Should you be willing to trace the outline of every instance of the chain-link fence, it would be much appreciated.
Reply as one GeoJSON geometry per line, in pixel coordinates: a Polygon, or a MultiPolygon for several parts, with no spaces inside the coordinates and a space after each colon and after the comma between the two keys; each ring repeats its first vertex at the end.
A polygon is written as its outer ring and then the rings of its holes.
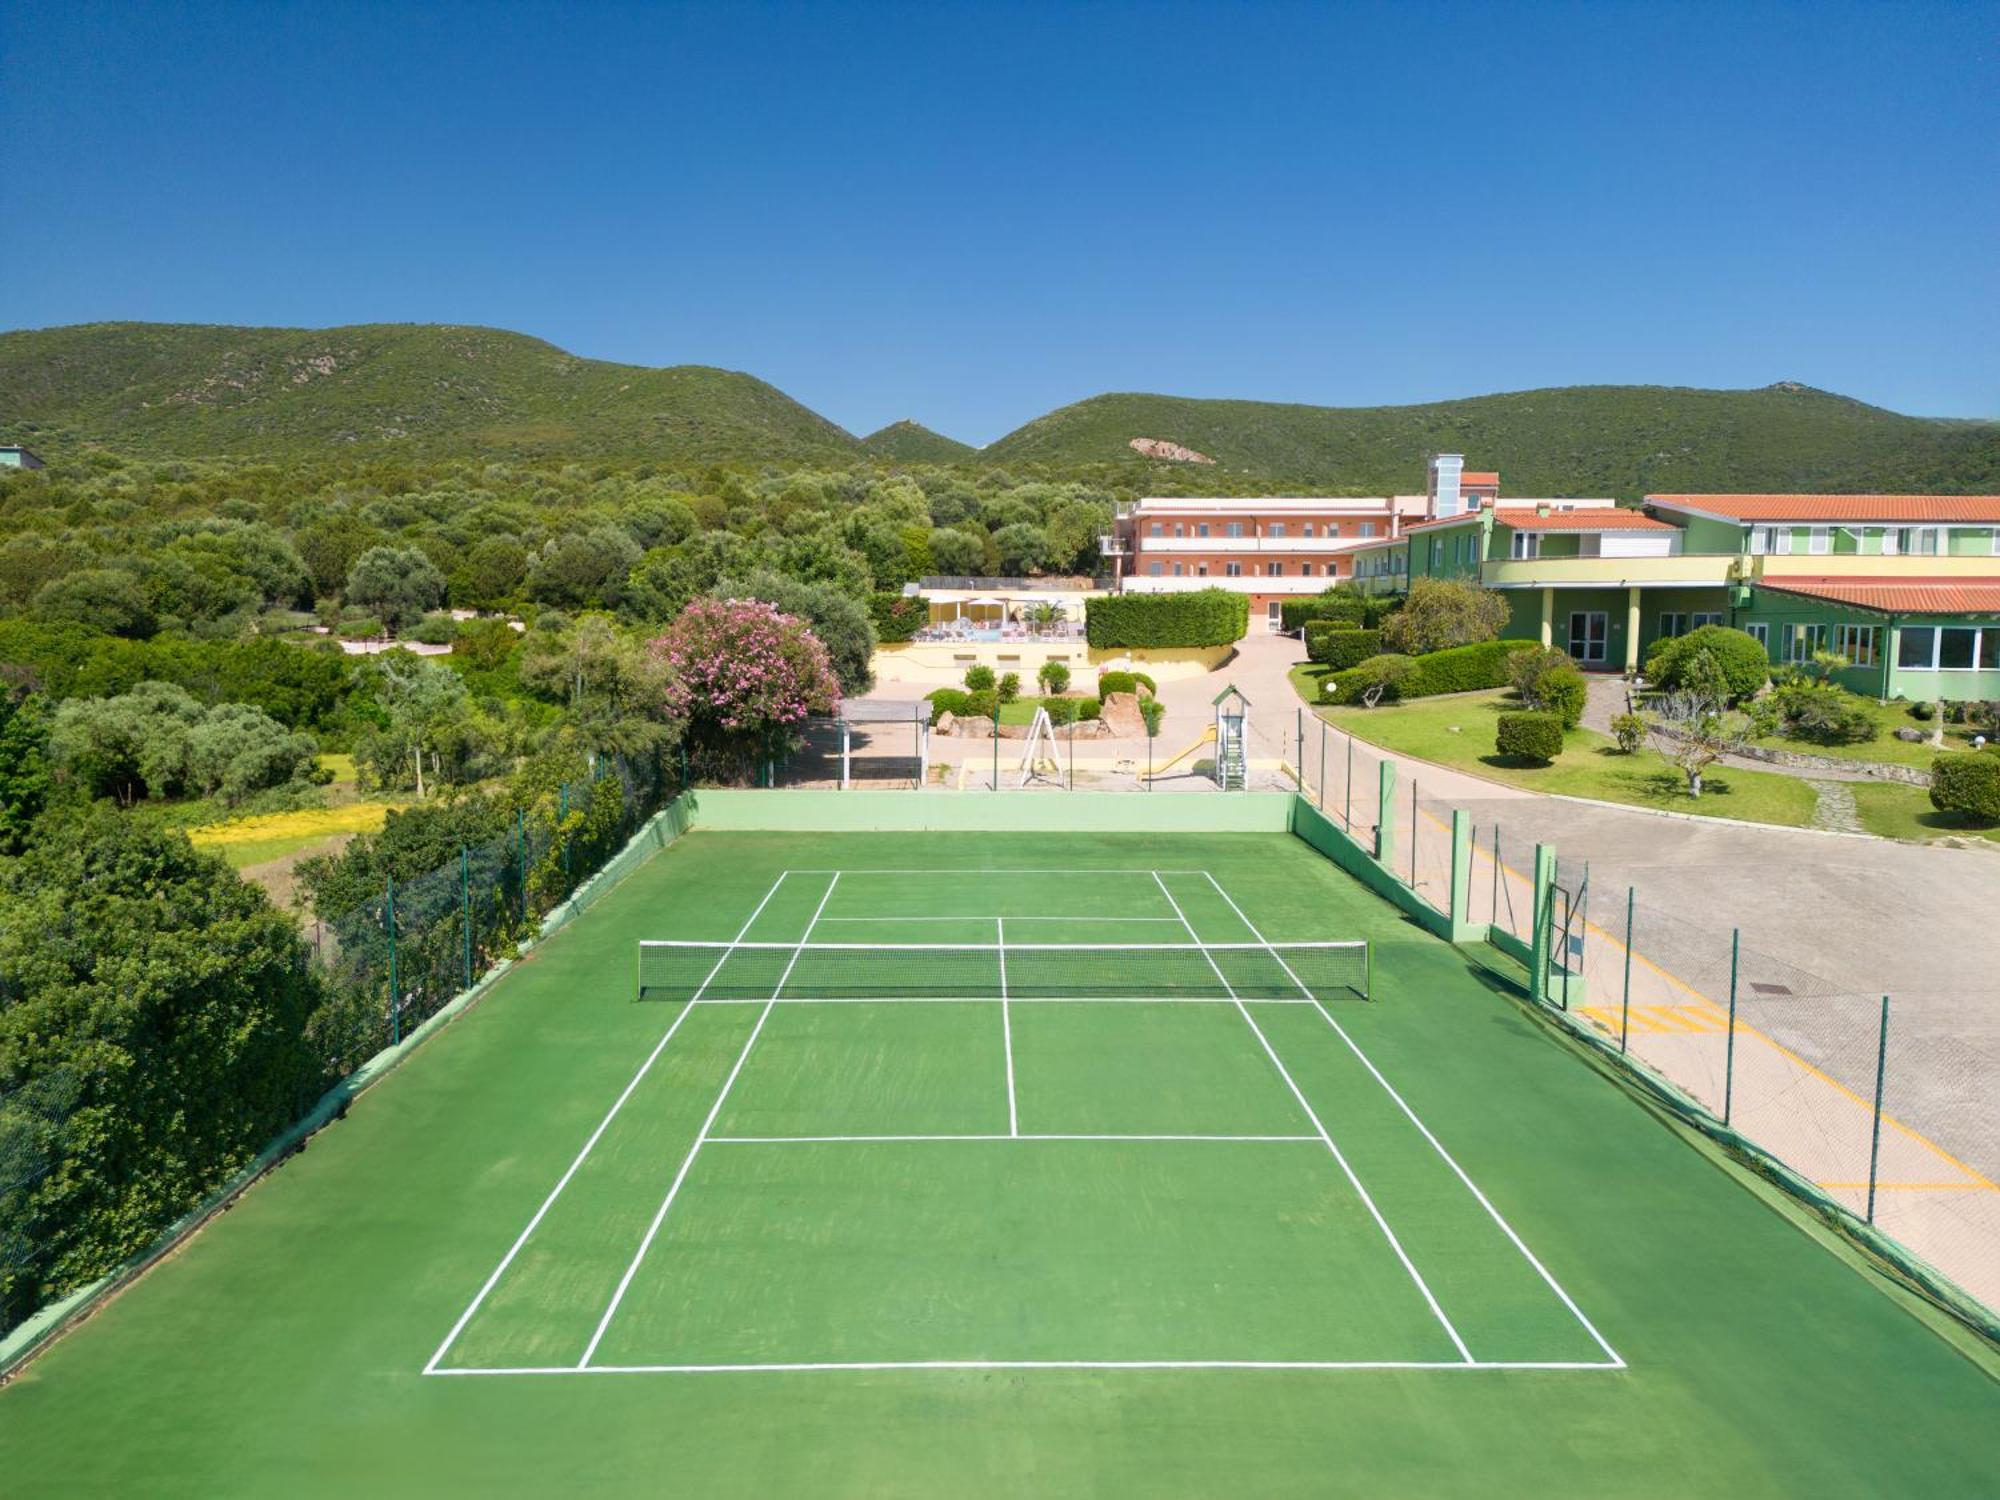
{"type": "Polygon", "coordinates": [[[1990,1308],[2000,1306],[2000,1114],[1994,1103],[1995,1058],[1957,1036],[1926,1034],[1922,1017],[1964,1007],[1965,995],[1932,1005],[1920,994],[1860,993],[1746,943],[1741,934],[1690,923],[1628,888],[1592,891],[1586,866],[1560,861],[1547,897],[1548,949],[1545,995],[1550,1006],[1680,1092],[1713,1119],[1781,1165],[1820,1199],[1887,1235],[1990,1308]]]}

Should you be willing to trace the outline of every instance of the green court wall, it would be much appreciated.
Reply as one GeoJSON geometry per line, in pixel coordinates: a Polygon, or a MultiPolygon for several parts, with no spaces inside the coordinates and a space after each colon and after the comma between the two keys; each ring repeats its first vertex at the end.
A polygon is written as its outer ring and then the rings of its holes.
{"type": "Polygon", "coordinates": [[[718,789],[695,792],[692,822],[703,830],[1123,832],[1289,832],[1293,793],[1060,792],[1011,790],[950,792],[718,789]]]}

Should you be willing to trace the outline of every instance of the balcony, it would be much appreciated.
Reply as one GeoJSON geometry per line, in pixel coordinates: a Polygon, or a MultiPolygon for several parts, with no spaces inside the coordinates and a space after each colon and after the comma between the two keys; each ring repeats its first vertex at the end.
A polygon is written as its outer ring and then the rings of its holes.
{"type": "Polygon", "coordinates": [[[1344,536],[1340,537],[1256,536],[1163,537],[1143,536],[1137,539],[1136,551],[1141,554],[1317,554],[1336,553],[1383,541],[1382,537],[1344,536]]]}
{"type": "Polygon", "coordinates": [[[1124,590],[1129,593],[1155,593],[1189,591],[1216,588],[1237,592],[1261,594],[1316,595],[1343,581],[1331,576],[1290,576],[1268,577],[1255,576],[1157,577],[1135,574],[1124,579],[1124,590]]]}
{"type": "Polygon", "coordinates": [[[1488,561],[1481,565],[1481,581],[1490,588],[1669,586],[1719,586],[1733,581],[1742,560],[1736,553],[1624,557],[1553,557],[1488,561]]]}
{"type": "Polygon", "coordinates": [[[1745,576],[1777,579],[1800,576],[1914,578],[2000,578],[2000,556],[1905,553],[1883,555],[1794,553],[1745,556],[1745,576]]]}
{"type": "Polygon", "coordinates": [[[1127,539],[1120,535],[1101,534],[1098,539],[1098,549],[1100,556],[1106,558],[1130,556],[1130,548],[1127,539]]]}

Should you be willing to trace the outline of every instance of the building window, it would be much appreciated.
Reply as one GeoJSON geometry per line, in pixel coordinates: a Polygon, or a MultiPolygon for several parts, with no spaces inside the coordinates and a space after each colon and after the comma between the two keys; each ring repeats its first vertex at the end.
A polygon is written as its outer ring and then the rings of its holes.
{"type": "Polygon", "coordinates": [[[1812,660],[1815,653],[1825,649],[1829,627],[1822,624],[1795,624],[1787,627],[1786,650],[1785,660],[1794,664],[1805,664],[1812,660]]]}
{"type": "MultiPolygon", "coordinates": [[[[1365,521],[1358,524],[1358,536],[1363,539],[1373,538],[1376,534],[1375,523],[1365,521]]],[[[1340,536],[1338,525],[1330,525],[1327,534],[1332,537],[1340,536]]]]}
{"type": "Polygon", "coordinates": [[[1303,562],[1300,566],[1300,576],[1309,577],[1313,575],[1313,564],[1310,562],[1303,562]]]}
{"type": "Polygon", "coordinates": [[[1207,577],[1209,569],[1207,562],[1202,562],[1197,565],[1197,577],[1207,577]]]}
{"type": "Polygon", "coordinates": [[[1979,631],[1975,628],[1945,627],[1939,629],[1938,666],[1940,670],[1971,670],[1977,667],[1979,631]]]}
{"type": "Polygon", "coordinates": [[[1274,577],[1279,577],[1284,575],[1284,564],[1281,562],[1273,562],[1268,565],[1267,572],[1267,576],[1274,577]]]}
{"type": "Polygon", "coordinates": [[[1176,539],[1182,539],[1185,535],[1185,529],[1183,523],[1175,523],[1173,534],[1176,539]]]}
{"type": "Polygon", "coordinates": [[[1184,565],[1178,562],[1173,564],[1173,576],[1178,577],[1184,576],[1184,565]]]}
{"type": "Polygon", "coordinates": [[[1877,664],[1877,627],[1870,625],[1839,625],[1834,628],[1832,650],[1846,658],[1855,667],[1871,667],[1877,664]]]}
{"type": "Polygon", "coordinates": [[[1302,524],[1301,531],[1302,538],[1310,539],[1315,536],[1315,532],[1314,523],[1308,522],[1302,524]]]}
{"type": "Polygon", "coordinates": [[[1769,632],[1770,628],[1768,622],[1749,622],[1743,626],[1746,633],[1764,647],[1767,658],[1769,654],[1769,632]]]}
{"type": "Polygon", "coordinates": [[[1934,527],[1912,528],[1906,535],[1905,551],[1919,555],[1936,555],[1940,550],[1940,530],[1934,527]]]}
{"type": "Polygon", "coordinates": [[[1163,573],[1163,566],[1161,562],[1153,561],[1148,564],[1148,575],[1154,577],[1160,577],[1163,573]]]}
{"type": "Polygon", "coordinates": [[[1242,522],[1232,522],[1226,524],[1226,537],[1233,539],[1241,539],[1244,535],[1244,527],[1242,522]]]}
{"type": "Polygon", "coordinates": [[[1929,670],[1935,669],[1937,654],[1937,631],[1935,627],[1917,627],[1905,626],[1898,631],[1897,664],[1899,668],[1929,670]]]}
{"type": "Polygon", "coordinates": [[[1242,577],[1242,564],[1235,562],[1228,562],[1223,565],[1225,569],[1224,576],[1229,577],[1242,577]]]}
{"type": "Polygon", "coordinates": [[[1164,527],[1162,523],[1155,522],[1151,524],[1150,531],[1150,536],[1158,538],[1164,536],[1164,527]]]}
{"type": "Polygon", "coordinates": [[[1683,612],[1662,612],[1659,618],[1659,634],[1661,638],[1673,638],[1685,634],[1687,629],[1687,615],[1683,612]]]}
{"type": "Polygon", "coordinates": [[[1830,529],[1826,527],[1811,527],[1808,534],[1809,542],[1808,551],[1814,555],[1823,555],[1829,553],[1831,549],[1830,529]]]}
{"type": "Polygon", "coordinates": [[[1197,538],[1208,538],[1210,535],[1210,526],[1206,523],[1197,523],[1197,538]]]}
{"type": "Polygon", "coordinates": [[[1780,555],[1790,554],[1793,550],[1794,533],[1790,528],[1771,528],[1770,533],[1770,550],[1773,554],[1780,555]]]}
{"type": "Polygon", "coordinates": [[[1696,629],[1706,626],[1723,624],[1723,618],[1720,612],[1693,612],[1689,618],[1690,629],[1696,629]]]}
{"type": "Polygon", "coordinates": [[[1541,535],[1535,533],[1514,531],[1511,538],[1511,556],[1516,559],[1531,559],[1538,558],[1540,554],[1541,535]]]}
{"type": "MultiPolygon", "coordinates": [[[[1333,522],[1325,524],[1324,536],[1331,539],[1337,539],[1341,534],[1340,524],[1333,522]]],[[[1372,526],[1364,524],[1360,533],[1363,537],[1372,536],[1372,526]]]]}
{"type": "Polygon", "coordinates": [[[1279,522],[1266,524],[1265,533],[1268,537],[1283,539],[1286,534],[1286,528],[1284,523],[1279,522]]]}
{"type": "Polygon", "coordinates": [[[1765,555],[1770,549],[1771,528],[1764,526],[1752,526],[1749,533],[1749,552],[1753,555],[1765,555]]]}

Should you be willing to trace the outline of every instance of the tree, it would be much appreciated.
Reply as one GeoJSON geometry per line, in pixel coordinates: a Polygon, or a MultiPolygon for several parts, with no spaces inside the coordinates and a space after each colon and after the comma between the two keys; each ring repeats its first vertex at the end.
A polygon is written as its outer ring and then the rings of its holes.
{"type": "Polygon", "coordinates": [[[965,530],[942,528],[930,533],[930,550],[938,574],[945,576],[980,576],[986,571],[987,540],[984,536],[965,530]]]}
{"type": "Polygon", "coordinates": [[[413,547],[382,546],[372,547],[358,557],[346,578],[346,600],[375,614],[392,634],[443,604],[447,590],[444,577],[424,553],[413,547]]]}
{"type": "Polygon", "coordinates": [[[324,597],[340,594],[346,587],[349,574],[356,560],[372,546],[383,542],[382,534],[357,516],[345,512],[323,517],[300,530],[296,536],[296,547],[317,596],[324,597]]]}
{"type": "Polygon", "coordinates": [[[50,581],[35,596],[36,615],[48,621],[73,621],[131,639],[146,639],[158,629],[154,611],[137,577],[125,569],[84,569],[50,581]]]}
{"type": "Polygon", "coordinates": [[[1729,688],[1723,668],[1709,653],[1700,650],[1692,655],[1681,674],[1685,685],[1660,697],[1653,705],[1652,733],[1656,749],[1685,776],[1691,799],[1701,796],[1705,771],[1735,747],[1734,737],[1728,732],[1725,717],[1729,688]]]}
{"type": "Polygon", "coordinates": [[[456,740],[470,713],[470,694],[461,676],[442,664],[397,650],[375,658],[377,700],[389,718],[388,726],[366,737],[357,751],[380,786],[402,785],[402,767],[410,766],[417,798],[425,796],[424,762],[426,754],[439,757],[448,736],[456,740]]]}
{"type": "Polygon", "coordinates": [[[20,859],[0,861],[0,973],[7,975],[6,1005],[0,1005],[0,1075],[11,1089],[58,1083],[68,1105],[62,1134],[48,1148],[44,1171],[9,1182],[11,1205],[34,1230],[0,1261],[0,1326],[9,1325],[47,1299],[88,1283],[149,1243],[253,1156],[325,1083],[307,1034],[322,995],[313,971],[300,962],[297,923],[217,858],[198,854],[181,835],[102,809],[57,819],[20,859]]]}
{"type": "Polygon", "coordinates": [[[1051,558],[1050,541],[1041,526],[1032,523],[1020,522],[1002,527],[993,535],[993,543],[998,555],[998,564],[1002,574],[1008,576],[1023,576],[1047,571],[1051,558]]]}
{"type": "Polygon", "coordinates": [[[803,583],[767,569],[758,569],[741,578],[723,581],[714,591],[719,598],[757,599],[805,620],[828,653],[844,695],[865,694],[873,684],[872,662],[878,636],[868,608],[830,584],[803,583]]]}
{"type": "Polygon", "coordinates": [[[801,620],[760,601],[694,600],[651,645],[669,669],[663,703],[668,717],[684,724],[690,759],[701,773],[731,780],[748,780],[761,760],[789,748],[810,713],[831,711],[839,700],[839,685],[824,647],[801,620]]]}
{"type": "Polygon", "coordinates": [[[1065,663],[1054,660],[1048,660],[1040,667],[1037,674],[1038,681],[1047,695],[1060,695],[1066,691],[1071,681],[1071,670],[1065,663]]]}
{"type": "Polygon", "coordinates": [[[215,797],[234,804],[257,792],[293,783],[304,785],[315,779],[317,746],[309,735],[294,733],[257,707],[237,702],[205,707],[184,690],[167,682],[141,681],[130,693],[98,699],[72,699],[58,706],[50,735],[49,754],[55,766],[94,796],[111,796],[128,805],[142,798],[215,797]]]}
{"type": "Polygon", "coordinates": [[[458,605],[476,608],[498,608],[514,597],[527,573],[529,559],[526,548],[512,537],[492,537],[481,541],[468,552],[451,579],[451,596],[458,605]]]}
{"type": "Polygon", "coordinates": [[[1383,620],[1380,628],[1383,643],[1391,653],[1416,655],[1495,639],[1509,617],[1508,603],[1500,594],[1467,581],[1420,577],[1413,584],[1401,610],[1383,620]]]}
{"type": "Polygon", "coordinates": [[[46,700],[33,693],[0,688],[0,855],[18,854],[26,844],[31,830],[46,803],[51,786],[51,775],[47,751],[50,731],[50,717],[46,700]]]}
{"type": "Polygon", "coordinates": [[[619,602],[628,576],[642,555],[640,547],[624,531],[609,527],[599,527],[583,533],[573,533],[550,540],[530,562],[526,591],[533,600],[569,607],[611,607],[619,602]]]}

